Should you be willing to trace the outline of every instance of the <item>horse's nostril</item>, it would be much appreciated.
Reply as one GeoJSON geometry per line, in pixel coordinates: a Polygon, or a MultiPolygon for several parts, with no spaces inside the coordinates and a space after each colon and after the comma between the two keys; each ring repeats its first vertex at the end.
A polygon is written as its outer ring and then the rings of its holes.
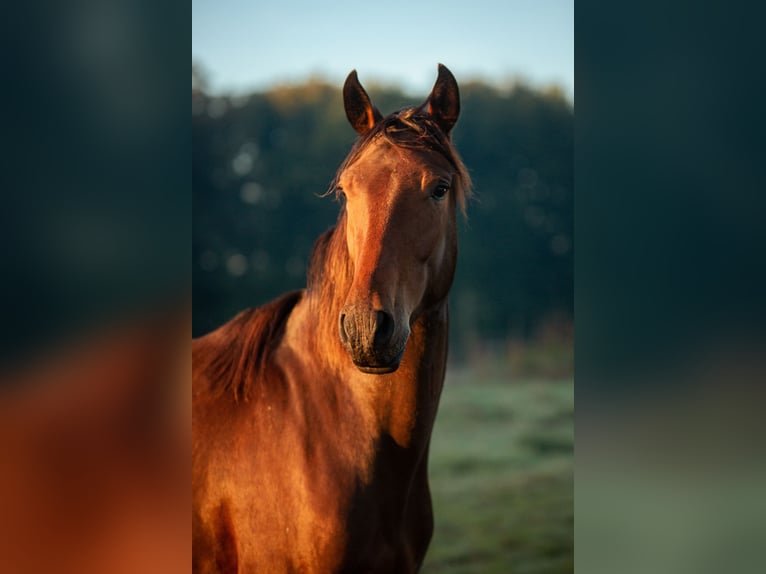
{"type": "Polygon", "coordinates": [[[339,332],[341,341],[348,341],[348,333],[346,332],[345,323],[346,313],[341,313],[339,317],[339,332]]]}
{"type": "Polygon", "coordinates": [[[374,340],[375,345],[382,345],[388,343],[393,335],[394,329],[394,321],[392,316],[388,313],[384,311],[376,311],[376,322],[374,340]]]}

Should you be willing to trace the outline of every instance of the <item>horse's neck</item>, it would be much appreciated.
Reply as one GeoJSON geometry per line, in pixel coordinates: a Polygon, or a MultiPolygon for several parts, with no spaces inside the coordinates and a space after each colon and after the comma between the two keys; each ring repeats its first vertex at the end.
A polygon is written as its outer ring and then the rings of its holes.
{"type": "MultiPolygon", "coordinates": [[[[334,396],[339,422],[352,421],[354,425],[362,424],[364,428],[355,428],[350,431],[374,441],[389,437],[400,447],[421,451],[427,446],[443,381],[446,361],[448,312],[446,300],[423,312],[413,325],[401,365],[396,372],[386,375],[367,375],[358,371],[342,347],[338,333],[338,317],[350,285],[344,284],[351,279],[341,274],[326,273],[321,283],[308,290],[302,302],[296,307],[288,324],[285,340],[292,352],[303,364],[303,370],[313,379],[308,383],[322,388],[322,396],[334,396]]],[[[324,263],[326,269],[342,269],[346,267],[345,250],[331,248],[324,263]]]]}
{"type": "Polygon", "coordinates": [[[428,446],[444,379],[447,341],[447,302],[419,317],[413,325],[401,365],[396,372],[385,375],[368,375],[358,371],[340,345],[337,328],[324,324],[315,312],[308,295],[295,309],[288,324],[285,340],[291,358],[300,360],[300,366],[292,380],[296,390],[293,396],[304,403],[303,412],[313,411],[312,417],[332,427],[338,443],[346,445],[350,463],[365,482],[371,479],[381,449],[402,456],[402,471],[409,467],[413,473],[421,466],[428,446]]]}

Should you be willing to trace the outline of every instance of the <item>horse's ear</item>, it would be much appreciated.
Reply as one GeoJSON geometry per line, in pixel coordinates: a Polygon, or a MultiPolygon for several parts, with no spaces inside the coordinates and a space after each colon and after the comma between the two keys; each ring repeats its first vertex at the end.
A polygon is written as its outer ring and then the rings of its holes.
{"type": "Polygon", "coordinates": [[[359,82],[356,70],[352,70],[346,80],[343,89],[344,106],[347,117],[353,128],[361,135],[367,133],[376,123],[382,119],[380,112],[373,106],[367,93],[359,82]]]}
{"type": "Polygon", "coordinates": [[[426,108],[429,114],[433,116],[436,122],[445,134],[448,136],[457,121],[460,110],[460,98],[457,82],[452,73],[443,64],[438,64],[438,76],[431,93],[426,102],[426,108]]]}

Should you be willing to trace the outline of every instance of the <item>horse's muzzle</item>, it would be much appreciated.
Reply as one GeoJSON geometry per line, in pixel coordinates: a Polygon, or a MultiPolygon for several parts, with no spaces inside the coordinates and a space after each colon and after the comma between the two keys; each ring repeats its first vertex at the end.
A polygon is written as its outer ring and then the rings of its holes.
{"type": "Polygon", "coordinates": [[[409,329],[404,330],[398,329],[396,322],[391,313],[383,310],[374,310],[369,308],[353,305],[347,305],[341,312],[339,318],[339,334],[341,342],[354,364],[360,371],[370,374],[384,374],[396,371],[401,361],[409,334],[409,329]]]}

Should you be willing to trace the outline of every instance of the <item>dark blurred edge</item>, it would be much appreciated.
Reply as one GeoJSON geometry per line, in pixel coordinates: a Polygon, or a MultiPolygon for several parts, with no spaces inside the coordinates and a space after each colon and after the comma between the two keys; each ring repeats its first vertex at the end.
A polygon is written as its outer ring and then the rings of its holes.
{"type": "Polygon", "coordinates": [[[0,570],[7,572],[182,572],[190,567],[189,481],[188,476],[190,417],[184,378],[189,367],[191,222],[189,88],[190,5],[176,2],[84,1],[18,4],[6,13],[4,38],[3,129],[0,229],[2,276],[0,291],[0,509],[0,570]]]}
{"type": "Polygon", "coordinates": [[[3,219],[2,364],[28,357],[47,346],[108,321],[175,303],[189,290],[191,218],[190,169],[190,135],[188,97],[190,9],[186,4],[113,1],[100,3],[48,3],[18,17],[19,31],[11,77],[5,78],[3,219]]]}
{"type": "Polygon", "coordinates": [[[763,68],[759,49],[764,11],[747,2],[645,2],[627,5],[586,0],[576,4],[575,274],[577,446],[576,469],[576,570],[583,572],[763,572],[763,558],[755,541],[764,539],[763,498],[756,485],[763,484],[764,379],[764,266],[766,262],[764,149],[763,68]]]}

